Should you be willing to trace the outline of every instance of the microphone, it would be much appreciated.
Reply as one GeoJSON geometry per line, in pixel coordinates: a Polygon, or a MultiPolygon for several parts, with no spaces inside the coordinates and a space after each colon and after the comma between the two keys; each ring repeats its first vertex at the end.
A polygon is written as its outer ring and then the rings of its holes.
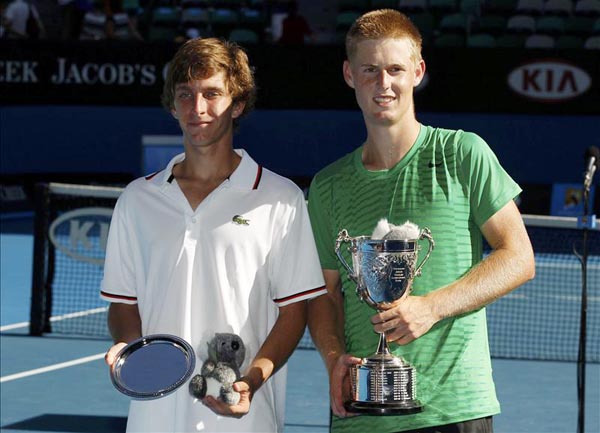
{"type": "Polygon", "coordinates": [[[587,163],[584,180],[584,190],[588,191],[591,186],[593,177],[596,171],[600,165],[600,149],[595,146],[590,146],[585,153],[585,159],[587,163]]]}

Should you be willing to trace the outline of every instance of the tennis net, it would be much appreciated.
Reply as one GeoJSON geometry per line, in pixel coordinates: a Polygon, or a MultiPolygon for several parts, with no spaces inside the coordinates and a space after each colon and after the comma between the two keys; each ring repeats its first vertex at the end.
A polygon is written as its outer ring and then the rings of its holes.
{"type": "Polygon", "coordinates": [[[99,298],[99,288],[103,273],[104,254],[112,210],[122,188],[53,183],[36,185],[35,195],[34,248],[29,334],[38,335],[49,332],[107,338],[108,334],[106,321],[107,303],[99,298]]]}
{"type": "MultiPolygon", "coordinates": [[[[36,209],[30,333],[37,336],[49,332],[99,338],[109,338],[106,323],[107,303],[99,298],[104,253],[112,209],[122,189],[118,188],[50,183],[36,185],[36,209]]],[[[577,361],[582,281],[582,266],[573,252],[574,247],[580,251],[583,238],[575,218],[523,215],[536,255],[536,278],[487,307],[488,327],[492,357],[502,358],[577,361]]],[[[587,286],[588,290],[587,329],[587,361],[600,363],[600,230],[588,230],[587,286]]],[[[307,332],[300,342],[300,348],[315,348],[307,332]]]]}

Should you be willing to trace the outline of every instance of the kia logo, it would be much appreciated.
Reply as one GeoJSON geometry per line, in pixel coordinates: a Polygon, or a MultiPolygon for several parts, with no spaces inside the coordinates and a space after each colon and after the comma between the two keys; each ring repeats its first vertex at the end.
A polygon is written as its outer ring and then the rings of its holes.
{"type": "Polygon", "coordinates": [[[96,265],[103,266],[109,227],[113,210],[111,208],[89,207],[91,208],[82,208],[67,212],[61,215],[53,221],[49,229],[49,236],[50,240],[56,248],[73,259],[90,263],[96,265]]]}
{"type": "Polygon", "coordinates": [[[515,92],[523,96],[536,100],[547,102],[555,102],[574,98],[586,92],[591,87],[591,79],[588,73],[581,69],[568,63],[560,61],[539,61],[526,64],[519,67],[510,72],[508,76],[508,83],[510,88],[515,92]]]}

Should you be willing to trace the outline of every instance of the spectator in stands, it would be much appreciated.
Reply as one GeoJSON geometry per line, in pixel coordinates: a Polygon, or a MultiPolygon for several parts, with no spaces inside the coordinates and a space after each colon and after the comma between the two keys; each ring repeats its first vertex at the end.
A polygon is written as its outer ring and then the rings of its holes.
{"type": "Polygon", "coordinates": [[[101,1],[97,0],[93,2],[92,10],[88,11],[84,16],[80,37],[83,40],[119,39],[124,40],[131,39],[142,40],[142,37],[133,24],[125,12],[116,8],[106,8],[101,1]]]}
{"type": "Polygon", "coordinates": [[[144,334],[176,334],[185,339],[201,354],[216,332],[231,332],[241,336],[246,348],[245,374],[233,387],[242,396],[239,404],[230,406],[210,396],[195,401],[185,385],[169,396],[156,400],[131,402],[127,431],[146,432],[205,431],[210,432],[283,431],[285,371],[273,376],[285,363],[303,334],[306,322],[306,300],[325,292],[303,194],[293,183],[260,166],[243,150],[233,148],[233,130],[240,117],[252,109],[256,87],[247,56],[236,44],[215,38],[188,40],[177,52],[170,64],[163,91],[163,104],[179,123],[183,134],[184,152],[172,159],[164,170],[133,182],[123,192],[115,207],[109,232],[101,296],[111,302],[108,315],[109,327],[115,343],[106,354],[107,364],[112,365],[119,350],[144,334]]]}
{"type": "Polygon", "coordinates": [[[3,18],[3,22],[4,32],[8,38],[26,39],[27,38],[36,39],[45,37],[45,28],[35,5],[25,0],[14,0],[9,3],[4,11],[3,18]]]}
{"type": "Polygon", "coordinates": [[[84,14],[79,38],[82,40],[102,40],[107,38],[107,32],[108,20],[102,4],[100,0],[96,0],[92,2],[92,8],[84,14]]]}
{"type": "Polygon", "coordinates": [[[312,38],[313,33],[307,21],[298,11],[298,5],[296,1],[290,1],[288,7],[288,13],[282,24],[282,33],[278,43],[286,45],[304,45],[306,40],[312,38]]]}
{"type": "MultiPolygon", "coordinates": [[[[79,39],[81,34],[85,14],[93,10],[93,0],[58,0],[58,4],[61,12],[61,38],[64,40],[70,40],[79,39]]],[[[84,39],[88,39],[86,36],[84,39]]]]}
{"type": "Polygon", "coordinates": [[[131,24],[135,31],[139,33],[139,18],[142,11],[140,0],[122,0],[122,11],[126,13],[130,20],[131,24]]]}
{"type": "Polygon", "coordinates": [[[137,16],[139,7],[139,3],[134,0],[127,0],[127,11],[125,8],[125,2],[122,0],[107,0],[105,3],[105,11],[107,18],[106,34],[109,39],[132,39],[143,40],[143,39],[137,27],[137,16]]]}
{"type": "Polygon", "coordinates": [[[421,124],[415,117],[413,91],[425,75],[425,63],[421,56],[421,37],[418,30],[404,14],[390,9],[367,12],[355,21],[346,35],[346,60],[343,65],[344,80],[354,91],[366,125],[367,136],[363,145],[322,170],[313,179],[309,193],[309,211],[329,295],[309,301],[309,330],[325,361],[330,377],[330,395],[333,414],[332,431],[359,432],[487,433],[492,431],[492,416],[500,411],[494,388],[486,329],[485,306],[532,278],[535,272],[533,251],[520,214],[513,200],[522,191],[500,165],[485,141],[474,133],[437,128],[421,124]],[[342,229],[348,229],[351,236],[370,235],[381,218],[387,218],[390,223],[403,224],[407,219],[421,227],[430,227],[436,246],[420,277],[415,279],[412,293],[377,313],[353,294],[354,285],[334,253],[336,235],[342,229]],[[415,366],[418,398],[425,408],[422,412],[403,416],[353,416],[343,404],[349,400],[349,368],[374,352],[382,331],[391,345],[391,350],[415,366]],[[482,234],[493,251],[482,261],[482,234]]]}
{"type": "Polygon", "coordinates": [[[5,14],[4,14],[7,4],[8,3],[4,0],[0,0],[0,38],[4,38],[6,35],[5,14]]]}
{"type": "Polygon", "coordinates": [[[134,23],[130,18],[127,13],[123,12],[115,13],[107,19],[107,27],[106,31],[108,39],[122,39],[120,40],[133,39],[142,41],[143,39],[134,23]]]}

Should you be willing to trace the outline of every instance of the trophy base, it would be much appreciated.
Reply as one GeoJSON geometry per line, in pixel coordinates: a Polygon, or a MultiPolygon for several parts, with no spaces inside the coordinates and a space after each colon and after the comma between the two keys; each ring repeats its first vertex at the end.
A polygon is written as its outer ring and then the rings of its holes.
{"type": "Polygon", "coordinates": [[[422,404],[416,400],[411,401],[392,403],[362,402],[358,401],[352,401],[345,403],[345,407],[349,412],[367,415],[407,415],[422,412],[423,408],[422,404]]]}

